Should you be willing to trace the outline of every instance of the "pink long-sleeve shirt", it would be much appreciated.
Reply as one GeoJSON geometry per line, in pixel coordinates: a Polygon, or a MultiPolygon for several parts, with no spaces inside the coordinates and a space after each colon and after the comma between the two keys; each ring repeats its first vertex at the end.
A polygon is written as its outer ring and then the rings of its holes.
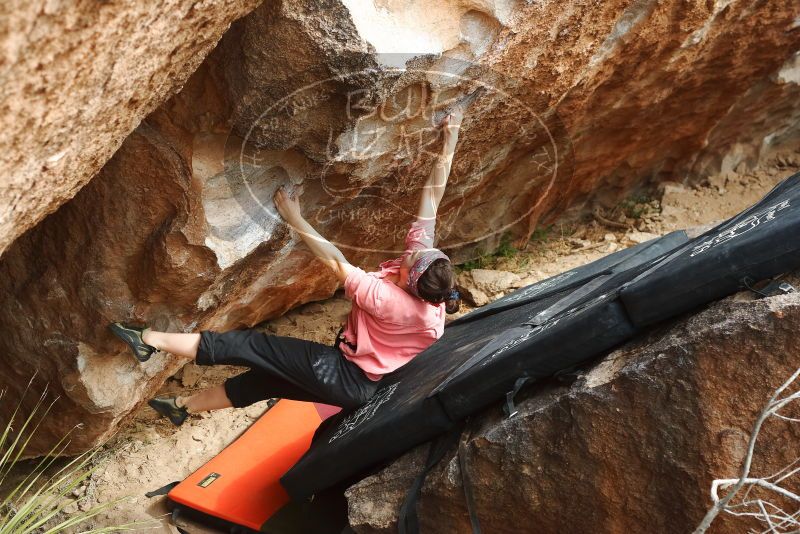
{"type": "Polygon", "coordinates": [[[358,348],[354,351],[344,343],[339,345],[344,356],[361,368],[370,379],[376,380],[404,365],[442,336],[445,323],[445,304],[432,304],[412,295],[392,282],[385,279],[387,275],[398,274],[404,258],[416,250],[433,248],[435,220],[425,220],[417,218],[412,224],[405,239],[405,251],[400,257],[381,263],[377,272],[368,272],[356,267],[348,275],[344,283],[345,294],[352,302],[352,309],[348,317],[344,333],[345,339],[358,348]]]}

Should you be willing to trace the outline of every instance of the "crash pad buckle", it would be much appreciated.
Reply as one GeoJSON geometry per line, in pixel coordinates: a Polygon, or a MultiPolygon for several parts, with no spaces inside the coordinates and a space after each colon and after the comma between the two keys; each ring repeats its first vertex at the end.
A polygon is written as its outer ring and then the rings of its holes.
{"type": "Polygon", "coordinates": [[[761,290],[769,296],[774,296],[787,294],[795,292],[797,290],[792,285],[784,281],[776,280],[761,290]]]}
{"type": "Polygon", "coordinates": [[[780,280],[774,280],[764,287],[759,290],[752,286],[756,283],[751,277],[742,277],[741,283],[744,287],[757,294],[761,298],[783,295],[796,292],[796,288],[787,282],[780,280]]]}

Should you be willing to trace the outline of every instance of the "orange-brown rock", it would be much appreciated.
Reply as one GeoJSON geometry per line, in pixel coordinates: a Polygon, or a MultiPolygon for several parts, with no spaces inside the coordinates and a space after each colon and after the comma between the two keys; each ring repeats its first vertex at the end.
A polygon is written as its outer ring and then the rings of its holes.
{"type": "MultiPolygon", "coordinates": [[[[273,313],[296,305],[300,296],[316,300],[332,293],[333,283],[319,283],[320,269],[309,253],[298,250],[284,252],[280,270],[268,267],[289,239],[286,229],[238,264],[235,275],[221,273],[212,250],[203,245],[204,223],[192,215],[202,211],[193,190],[192,170],[160,133],[146,123],[138,127],[95,179],[37,228],[16,240],[0,265],[0,288],[7,301],[0,309],[3,385],[10,389],[10,399],[16,400],[35,369],[38,373],[34,394],[45,384],[62,396],[26,452],[45,451],[77,423],[83,428],[72,435],[71,452],[110,436],[121,421],[144,399],[150,398],[164,380],[182,365],[162,352],[142,366],[107,330],[108,322],[127,318],[143,320],[162,330],[180,331],[198,324],[204,315],[200,302],[216,302],[214,294],[231,295],[223,305],[212,306],[220,324],[240,326],[251,319],[240,318],[273,313]]],[[[25,404],[31,407],[37,396],[29,394],[25,404]]]]}
{"type": "MultiPolygon", "coordinates": [[[[8,247],[0,261],[0,290],[5,297],[0,324],[0,382],[17,394],[34,368],[62,397],[47,433],[29,449],[42,452],[65,428],[84,423],[71,445],[77,451],[108,435],[179,365],[162,354],[141,369],[104,327],[111,320],[145,322],[176,331],[249,327],[301,303],[331,295],[337,283],[275,215],[270,198],[279,186],[303,187],[303,213],[320,232],[340,246],[352,263],[368,268],[397,253],[437,147],[436,122],[454,103],[484,86],[467,113],[437,231],[443,247],[457,261],[494,247],[506,232],[523,239],[536,227],[591,199],[608,200],[647,180],[682,180],[751,160],[772,148],[795,140],[799,112],[796,56],[800,33],[795,2],[785,0],[759,4],[622,1],[581,4],[465,1],[364,3],[268,1],[234,24],[178,94],[145,118],[95,177],[70,201],[8,247]]],[[[31,177],[31,165],[62,153],[68,127],[77,141],[55,163],[50,178],[11,191],[15,225],[4,233],[8,241],[76,191],[143,114],[183,82],[190,66],[214,40],[211,35],[249,7],[248,2],[202,26],[203,15],[181,22],[149,13],[131,24],[163,29],[157,43],[122,58],[101,97],[71,106],[65,92],[46,90],[35,108],[51,114],[16,136],[3,156],[21,167],[10,176],[31,177]],[[172,59],[163,59],[159,46],[179,50],[172,59]],[[73,109],[77,123],[58,117],[73,109]],[[30,142],[39,139],[30,158],[24,155],[30,142]],[[193,49],[183,42],[198,37],[193,49]]],[[[95,52],[105,62],[109,49],[132,49],[101,33],[95,52]]],[[[66,70],[64,61],[43,66],[41,76],[66,70]]]]}
{"type": "Polygon", "coordinates": [[[206,3],[193,0],[171,0],[167,2],[3,2],[0,8],[0,76],[3,88],[0,103],[0,255],[14,239],[75,195],[101,168],[141,120],[181,88],[232,22],[256,7],[261,0],[214,0],[206,3]]]}
{"type": "MultiPolygon", "coordinates": [[[[584,373],[570,386],[547,384],[521,391],[518,416],[506,419],[499,404],[476,415],[467,427],[467,470],[483,532],[621,533],[626,532],[693,532],[712,503],[709,496],[712,480],[737,477],[757,415],[763,410],[773,392],[799,368],[800,293],[753,301],[751,294],[740,294],[712,305],[694,316],[684,317],[614,351],[584,373]]],[[[359,534],[396,532],[397,513],[411,482],[424,463],[427,447],[420,446],[378,473],[359,482],[347,491],[351,524],[359,534]]],[[[422,532],[471,532],[457,453],[451,450],[427,477],[418,507],[422,532]]],[[[796,460],[800,424],[771,418],[760,432],[750,476],[769,476],[796,460]]],[[[742,532],[759,524],[721,513],[709,532],[742,532]]],[[[800,490],[800,476],[783,483],[790,492],[800,490]]],[[[800,408],[795,404],[783,414],[797,417],[800,408]]]]}

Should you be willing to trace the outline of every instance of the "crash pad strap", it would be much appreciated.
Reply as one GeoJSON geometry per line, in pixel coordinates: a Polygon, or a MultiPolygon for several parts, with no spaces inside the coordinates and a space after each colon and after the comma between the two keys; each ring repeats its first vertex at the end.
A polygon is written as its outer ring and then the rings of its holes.
{"type": "Polygon", "coordinates": [[[427,397],[432,398],[447,387],[455,379],[483,361],[494,353],[501,349],[509,343],[520,337],[525,335],[531,331],[531,327],[526,326],[508,328],[507,329],[487,343],[477,351],[458,367],[449,374],[427,397]]]}
{"type": "Polygon", "coordinates": [[[514,398],[521,388],[528,382],[529,378],[524,376],[517,379],[512,390],[506,393],[506,403],[504,406],[504,412],[507,417],[510,418],[514,417],[518,412],[515,406],[514,402],[514,398]]]}
{"type": "Polygon", "coordinates": [[[481,534],[480,522],[477,513],[471,479],[468,470],[468,454],[467,443],[471,433],[468,429],[463,434],[459,442],[458,453],[459,464],[467,509],[469,514],[473,534],[481,534]]]}
{"type": "Polygon", "coordinates": [[[152,491],[145,493],[146,497],[150,498],[158,496],[166,495],[175,487],[182,482],[180,481],[174,481],[169,483],[162,487],[152,491]]]}
{"type": "Polygon", "coordinates": [[[747,276],[741,279],[741,285],[760,296],[758,298],[763,298],[781,295],[791,293],[797,290],[789,283],[779,279],[774,280],[764,287],[760,289],[753,287],[756,282],[751,278],[747,276]]]}
{"type": "Polygon", "coordinates": [[[451,430],[441,435],[431,442],[427,459],[422,471],[417,476],[412,484],[400,509],[398,520],[398,534],[419,534],[419,521],[416,508],[420,493],[426,477],[430,470],[442,459],[444,455],[458,440],[464,427],[462,423],[451,430]]]}
{"type": "Polygon", "coordinates": [[[580,305],[590,296],[596,293],[597,289],[604,285],[613,278],[614,274],[603,274],[588,282],[583,286],[575,290],[546,309],[540,312],[530,321],[523,324],[528,324],[534,326],[540,326],[557,316],[580,305]]]}

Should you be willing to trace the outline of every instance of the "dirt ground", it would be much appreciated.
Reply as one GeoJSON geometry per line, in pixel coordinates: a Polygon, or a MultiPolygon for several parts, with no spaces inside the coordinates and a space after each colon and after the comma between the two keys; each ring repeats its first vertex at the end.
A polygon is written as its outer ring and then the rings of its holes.
{"type": "MultiPolygon", "coordinates": [[[[731,216],[754,203],[776,184],[800,169],[799,151],[774,157],[754,169],[741,168],[690,187],[674,183],[663,184],[656,190],[627,199],[612,209],[600,210],[581,221],[559,223],[537,234],[522,251],[485,258],[482,267],[516,272],[526,285],[597,259],[607,254],[674,230],[712,223],[731,216]]],[[[191,417],[181,428],[175,428],[144,404],[132,422],[105,447],[89,484],[80,491],[72,509],[129,496],[97,519],[94,526],[101,526],[139,522],[138,528],[159,532],[177,532],[167,521],[167,511],[161,498],[147,499],[144,493],[190,474],[231,442],[267,409],[266,401],[243,410],[229,409],[191,417]]],[[[333,299],[307,304],[262,326],[270,332],[330,343],[349,310],[349,302],[338,293],[333,299]]],[[[235,368],[202,368],[189,364],[162,387],[161,394],[186,393],[222,382],[225,378],[242,371],[235,368]]],[[[191,532],[211,532],[196,525],[183,525],[191,532]]],[[[469,307],[463,306],[461,313],[469,312],[469,307]]]]}

